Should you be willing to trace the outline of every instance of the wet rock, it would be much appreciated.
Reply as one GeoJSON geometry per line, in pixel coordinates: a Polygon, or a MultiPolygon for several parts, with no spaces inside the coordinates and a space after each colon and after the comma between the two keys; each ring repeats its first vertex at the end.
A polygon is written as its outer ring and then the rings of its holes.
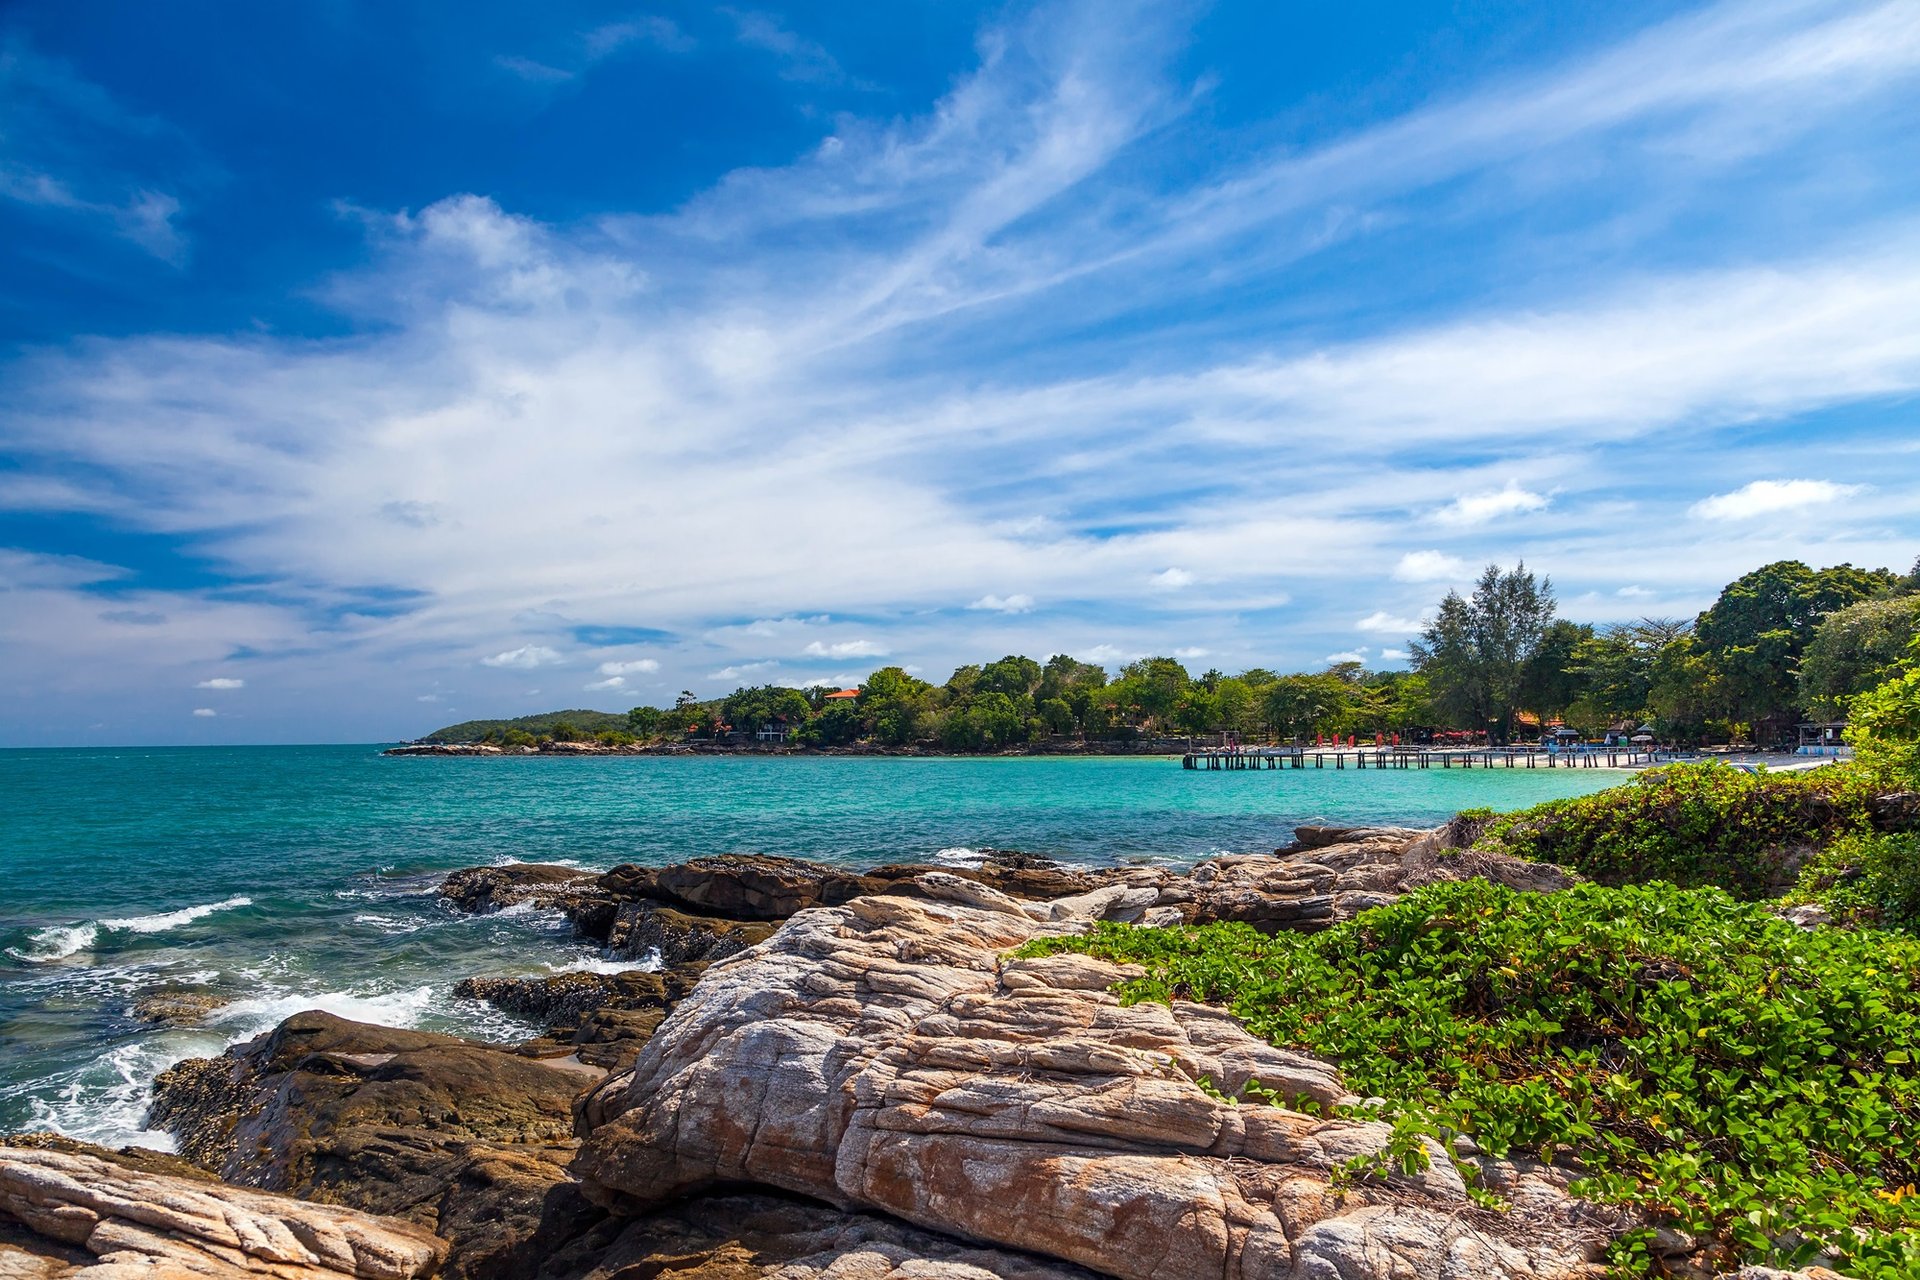
{"type": "Polygon", "coordinates": [[[694,963],[708,963],[742,951],[771,935],[775,926],[770,922],[728,920],[719,917],[691,915],[651,901],[621,903],[606,940],[609,953],[615,957],[636,960],[655,955],[668,968],[694,963]]]}
{"type": "Polygon", "coordinates": [[[604,940],[613,921],[617,904],[600,886],[598,875],[558,864],[518,864],[469,868],[450,873],[440,889],[440,896],[457,909],[472,914],[489,914],[524,905],[564,913],[582,937],[604,940]]]}
{"type": "Polygon", "coordinates": [[[22,1229],[0,1252],[0,1265],[15,1275],[72,1276],[82,1280],[188,1280],[192,1277],[274,1276],[281,1280],[336,1280],[348,1276],[380,1280],[411,1280],[432,1274],[447,1250],[443,1242],[414,1224],[210,1182],[148,1172],[82,1152],[0,1146],[0,1217],[22,1229]],[[37,1248],[27,1233],[50,1246],[37,1248]]]}
{"type": "Polygon", "coordinates": [[[301,1014],[219,1058],[189,1061],[167,1071],[156,1081],[151,1123],[174,1135],[183,1154],[231,1182],[405,1218],[436,1231],[453,1245],[448,1275],[484,1277],[589,1211],[573,1192],[563,1170],[574,1149],[571,1114],[574,1095],[600,1077],[593,1068],[556,1065],[450,1037],[360,1024],[313,1012],[301,1014]]]}
{"type": "Polygon", "coordinates": [[[141,993],[133,999],[131,1011],[138,1020],[151,1024],[189,1027],[202,1025],[209,1014],[229,1003],[228,997],[198,988],[179,989],[163,988],[141,993]]]}
{"type": "Polygon", "coordinates": [[[692,989],[705,965],[693,964],[662,972],[626,971],[611,974],[577,973],[538,979],[479,978],[462,980],[454,989],[456,996],[485,1000],[499,1009],[548,1025],[546,1035],[521,1047],[521,1051],[544,1057],[572,1053],[583,1063],[605,1069],[627,1066],[674,1005],[692,989]]]}

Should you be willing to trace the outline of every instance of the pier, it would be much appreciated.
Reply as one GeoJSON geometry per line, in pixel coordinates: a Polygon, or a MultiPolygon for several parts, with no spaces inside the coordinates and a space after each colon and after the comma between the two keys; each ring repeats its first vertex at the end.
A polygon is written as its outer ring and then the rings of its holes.
{"type": "Polygon", "coordinates": [[[1552,752],[1536,747],[1474,748],[1429,748],[1381,746],[1327,747],[1318,746],[1214,749],[1188,752],[1182,758],[1183,769],[1213,770],[1343,769],[1518,768],[1637,768],[1681,757],[1679,753],[1626,747],[1607,747],[1552,752]]]}

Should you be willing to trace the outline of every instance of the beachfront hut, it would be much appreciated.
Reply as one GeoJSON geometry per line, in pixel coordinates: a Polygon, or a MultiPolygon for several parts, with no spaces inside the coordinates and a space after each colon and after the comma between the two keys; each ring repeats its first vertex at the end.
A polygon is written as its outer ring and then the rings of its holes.
{"type": "Polygon", "coordinates": [[[1805,755],[1838,756],[1847,750],[1844,734],[1848,722],[1844,720],[1800,723],[1797,727],[1797,737],[1796,754],[1805,755]]]}

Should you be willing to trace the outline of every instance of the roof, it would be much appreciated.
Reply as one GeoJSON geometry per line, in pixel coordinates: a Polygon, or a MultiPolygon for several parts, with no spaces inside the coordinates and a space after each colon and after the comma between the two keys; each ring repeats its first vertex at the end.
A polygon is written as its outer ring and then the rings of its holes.
{"type": "Polygon", "coordinates": [[[824,700],[849,699],[857,698],[860,694],[860,690],[856,688],[840,690],[826,695],[824,700]]]}

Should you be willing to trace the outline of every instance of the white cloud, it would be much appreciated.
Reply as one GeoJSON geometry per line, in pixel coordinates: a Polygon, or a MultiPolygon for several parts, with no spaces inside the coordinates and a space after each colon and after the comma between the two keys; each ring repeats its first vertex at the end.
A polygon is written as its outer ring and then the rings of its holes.
{"type": "Polygon", "coordinates": [[[613,675],[601,680],[590,682],[582,687],[587,691],[598,691],[618,689],[624,687],[627,683],[625,677],[620,675],[613,675]]]}
{"type": "Polygon", "coordinates": [[[1530,491],[1510,481],[1501,489],[1461,495],[1448,505],[1435,512],[1433,517],[1438,523],[1455,526],[1476,526],[1505,516],[1541,510],[1551,504],[1549,496],[1530,491]]]}
{"type": "Polygon", "coordinates": [[[443,700],[440,694],[429,693],[427,694],[416,695],[415,701],[422,703],[437,703],[443,700]]]}
{"type": "Polygon", "coordinates": [[[1182,647],[1173,649],[1171,656],[1182,660],[1195,659],[1207,656],[1210,651],[1203,647],[1182,647]]]}
{"type": "Polygon", "coordinates": [[[1325,656],[1321,661],[1325,664],[1330,666],[1346,662],[1364,662],[1366,654],[1365,648],[1333,653],[1325,656]]]}
{"type": "Polygon", "coordinates": [[[1647,588],[1637,585],[1629,585],[1616,589],[1615,596],[1627,599],[1641,599],[1655,596],[1655,592],[1647,588]]]}
{"type": "Polygon", "coordinates": [[[1152,576],[1149,583],[1157,589],[1176,590],[1184,588],[1194,583],[1195,577],[1190,571],[1176,567],[1170,567],[1152,576]]]}
{"type": "Polygon", "coordinates": [[[889,651],[887,647],[875,641],[861,639],[829,643],[818,641],[810,642],[802,651],[806,656],[824,658],[872,657],[885,656],[889,651]]]}
{"type": "Polygon", "coordinates": [[[1020,593],[1003,597],[991,594],[985,595],[973,601],[966,607],[970,610],[998,612],[1008,614],[1016,614],[1030,612],[1034,606],[1034,599],[1031,595],[1020,593]]]}
{"type": "Polygon", "coordinates": [[[1139,660],[1146,656],[1143,652],[1127,650],[1115,645],[1102,643],[1085,650],[1081,660],[1105,666],[1114,667],[1122,666],[1139,660]]]}
{"type": "Polygon", "coordinates": [[[1397,616],[1383,611],[1376,611],[1355,622],[1356,629],[1365,633],[1412,634],[1421,631],[1426,625],[1425,618],[1397,616]]]}
{"type": "Polygon", "coordinates": [[[217,713],[213,708],[197,708],[192,711],[193,717],[206,718],[216,717],[217,713]]]}
{"type": "Polygon", "coordinates": [[[1392,577],[1401,582],[1456,581],[1469,575],[1471,569],[1463,559],[1435,550],[1422,550],[1407,553],[1402,556],[1392,572],[1392,577]]]}
{"type": "Polygon", "coordinates": [[[1408,661],[1412,656],[1409,651],[1395,648],[1383,648],[1380,652],[1380,658],[1385,661],[1408,661]]]}
{"type": "Polygon", "coordinates": [[[767,675],[779,667],[779,663],[772,660],[742,663],[724,667],[711,673],[708,679],[721,680],[736,680],[767,675]]]}
{"type": "Polygon", "coordinates": [[[660,671],[660,662],[652,658],[641,658],[630,660],[601,662],[597,669],[599,674],[606,676],[622,676],[632,674],[650,674],[660,671]]]}
{"type": "Polygon", "coordinates": [[[236,690],[244,687],[246,681],[241,678],[215,677],[197,683],[194,687],[199,689],[216,690],[236,690]]]}
{"type": "Polygon", "coordinates": [[[1690,515],[1703,519],[1721,521],[1741,520],[1829,504],[1865,491],[1865,486],[1844,484],[1821,480],[1794,479],[1790,480],[1757,480],[1726,494],[1714,495],[1695,503],[1689,510],[1690,515]]]}
{"type": "Polygon", "coordinates": [[[516,669],[531,669],[553,665],[562,661],[561,655],[551,647],[529,644],[481,659],[482,664],[489,667],[516,669]]]}

